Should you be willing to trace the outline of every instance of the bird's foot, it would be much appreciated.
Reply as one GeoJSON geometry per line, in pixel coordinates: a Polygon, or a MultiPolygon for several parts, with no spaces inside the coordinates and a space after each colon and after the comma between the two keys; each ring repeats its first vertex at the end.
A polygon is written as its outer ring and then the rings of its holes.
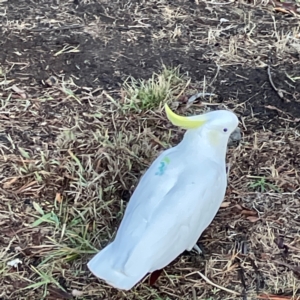
{"type": "Polygon", "coordinates": [[[196,244],[195,244],[192,250],[194,250],[200,255],[204,254],[203,253],[203,252],[200,247],[196,244]]]}

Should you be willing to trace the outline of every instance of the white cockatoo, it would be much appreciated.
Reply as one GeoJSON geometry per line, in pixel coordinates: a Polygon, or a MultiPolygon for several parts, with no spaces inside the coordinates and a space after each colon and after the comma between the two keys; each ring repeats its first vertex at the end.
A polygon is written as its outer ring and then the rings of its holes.
{"type": "Polygon", "coordinates": [[[165,104],[166,115],[172,124],[187,129],[183,139],[178,145],[161,153],[142,177],[129,202],[114,241],[104,248],[89,261],[88,267],[93,274],[115,288],[123,290],[129,290],[147,274],[163,268],[170,263],[185,250],[191,251],[202,233],[210,224],[218,211],[224,198],[227,184],[226,165],[225,159],[229,137],[238,126],[238,118],[234,113],[224,110],[213,111],[197,116],[184,117],[176,114],[165,104]]]}

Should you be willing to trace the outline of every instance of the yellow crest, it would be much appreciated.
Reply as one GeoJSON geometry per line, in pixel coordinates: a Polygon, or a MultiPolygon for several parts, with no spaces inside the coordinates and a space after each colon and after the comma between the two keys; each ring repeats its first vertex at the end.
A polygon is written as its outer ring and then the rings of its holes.
{"type": "Polygon", "coordinates": [[[191,119],[191,117],[188,117],[180,116],[175,113],[171,110],[167,104],[165,104],[165,109],[167,117],[172,124],[176,126],[181,127],[185,129],[194,129],[199,127],[206,123],[206,119],[204,116],[200,116],[197,118],[191,119]]]}

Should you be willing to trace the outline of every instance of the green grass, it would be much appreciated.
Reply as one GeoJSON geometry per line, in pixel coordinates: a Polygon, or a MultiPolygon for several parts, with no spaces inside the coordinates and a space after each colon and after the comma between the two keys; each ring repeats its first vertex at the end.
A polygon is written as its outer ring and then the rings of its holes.
{"type": "Polygon", "coordinates": [[[249,188],[258,191],[262,193],[272,190],[273,191],[280,192],[280,189],[275,185],[268,182],[265,177],[261,176],[249,176],[249,178],[252,178],[256,180],[254,181],[249,183],[249,188]]]}
{"type": "Polygon", "coordinates": [[[186,81],[183,76],[179,72],[179,68],[166,68],[164,65],[161,73],[154,73],[150,79],[146,80],[137,80],[131,77],[130,77],[124,82],[125,99],[123,108],[126,110],[130,110],[138,112],[142,110],[153,110],[159,108],[161,104],[166,102],[177,96],[182,90],[186,85],[186,81]]]}

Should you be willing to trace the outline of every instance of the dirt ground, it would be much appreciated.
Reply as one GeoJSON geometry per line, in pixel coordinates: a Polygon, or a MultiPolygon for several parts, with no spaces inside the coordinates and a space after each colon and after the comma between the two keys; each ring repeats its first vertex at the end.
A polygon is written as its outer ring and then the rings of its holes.
{"type": "Polygon", "coordinates": [[[300,25],[298,15],[274,11],[273,7],[244,2],[158,0],[140,1],[73,0],[33,1],[0,0],[0,98],[1,102],[0,117],[0,299],[177,299],[300,299],[300,158],[300,25]],[[127,202],[141,175],[160,151],[176,144],[184,132],[169,125],[160,106],[152,110],[129,111],[122,109],[126,95],[123,83],[130,77],[147,80],[164,66],[178,67],[185,81],[180,92],[173,92],[174,104],[181,114],[200,112],[207,109],[228,108],[238,115],[243,136],[242,143],[229,147],[227,159],[231,164],[229,185],[224,202],[215,219],[199,240],[205,252],[205,257],[185,252],[166,268],[153,288],[145,281],[129,292],[116,291],[91,275],[86,266],[88,260],[111,240],[121,219],[127,202]],[[215,94],[197,101],[188,109],[184,108],[187,98],[198,91],[215,94]],[[8,264],[17,258],[21,261],[15,267],[8,264]]]}

